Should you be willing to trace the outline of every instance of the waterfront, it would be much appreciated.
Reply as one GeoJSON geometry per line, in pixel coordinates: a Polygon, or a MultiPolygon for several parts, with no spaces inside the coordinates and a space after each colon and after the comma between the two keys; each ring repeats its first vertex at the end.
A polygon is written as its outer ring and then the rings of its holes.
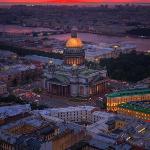
{"type": "MultiPolygon", "coordinates": [[[[125,36],[127,37],[111,36],[103,35],[88,33],[80,33],[78,34],[79,38],[83,39],[83,41],[89,42],[97,44],[103,43],[110,44],[115,44],[124,43],[135,44],[137,46],[137,50],[140,51],[146,51],[150,50],[150,39],[141,38],[131,37],[125,36]]],[[[25,27],[14,25],[0,25],[0,32],[4,32],[12,34],[23,34],[35,32],[49,32],[56,31],[49,28],[35,27],[25,27]]],[[[70,35],[70,33],[66,33],[68,34],[61,34],[53,35],[49,35],[49,39],[57,39],[62,41],[66,41],[67,39],[70,35]]]]}
{"type": "Polygon", "coordinates": [[[1,25],[0,23],[0,32],[3,32],[13,34],[26,34],[34,32],[50,32],[55,30],[51,30],[50,28],[34,27],[36,28],[32,27],[26,27],[15,25],[1,25]]]}
{"type": "MultiPolygon", "coordinates": [[[[88,3],[87,7],[83,6],[66,6],[62,4],[57,6],[45,5],[45,2],[36,5],[27,3],[20,5],[14,2],[12,6],[0,8],[0,115],[0,150],[7,150],[21,149],[26,150],[82,150],[86,149],[90,150],[111,149],[115,149],[132,150],[130,149],[150,150],[150,50],[150,12],[150,6],[145,6],[132,4],[106,5],[95,6],[88,3]]],[[[89,0],[69,0],[72,1],[91,1],[89,0]]],[[[34,1],[51,1],[49,0],[31,0],[34,1]]],[[[18,0],[4,0],[7,1],[20,1],[18,0]]],[[[116,2],[118,0],[111,0],[116,2]]]]}
{"type": "MultiPolygon", "coordinates": [[[[110,36],[102,35],[87,33],[79,33],[78,35],[82,40],[83,38],[83,41],[95,43],[95,44],[104,43],[112,44],[127,43],[135,44],[137,46],[137,50],[140,51],[146,51],[150,49],[150,39],[138,38],[128,37],[124,37],[110,36]]],[[[65,41],[68,37],[71,34],[67,33],[69,34],[53,35],[51,35],[50,38],[55,38],[59,40],[65,41]]]]}

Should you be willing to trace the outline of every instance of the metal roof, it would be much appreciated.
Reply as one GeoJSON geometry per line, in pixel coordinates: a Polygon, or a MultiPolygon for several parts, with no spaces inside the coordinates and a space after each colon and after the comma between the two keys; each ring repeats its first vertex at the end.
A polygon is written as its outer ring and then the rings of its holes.
{"type": "Polygon", "coordinates": [[[131,90],[126,90],[117,92],[113,92],[113,93],[107,95],[107,98],[111,98],[120,97],[126,96],[139,95],[150,94],[150,89],[129,89],[131,90]]]}
{"type": "Polygon", "coordinates": [[[150,114],[150,99],[149,101],[131,102],[120,104],[119,107],[126,109],[127,109],[140,112],[147,114],[150,114]]]}

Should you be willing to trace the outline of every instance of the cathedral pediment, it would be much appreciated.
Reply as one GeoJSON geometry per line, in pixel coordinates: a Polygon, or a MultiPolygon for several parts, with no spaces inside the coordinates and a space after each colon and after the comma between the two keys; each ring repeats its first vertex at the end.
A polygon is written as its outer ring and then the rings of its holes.
{"type": "Polygon", "coordinates": [[[54,75],[56,76],[48,80],[56,84],[62,84],[66,85],[70,84],[70,81],[69,80],[66,76],[62,75],[54,75]]]}

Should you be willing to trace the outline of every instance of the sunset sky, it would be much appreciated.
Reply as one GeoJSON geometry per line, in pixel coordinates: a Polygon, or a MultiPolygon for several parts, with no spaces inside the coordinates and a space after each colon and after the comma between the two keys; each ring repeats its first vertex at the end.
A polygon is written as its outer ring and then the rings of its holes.
{"type": "Polygon", "coordinates": [[[29,2],[36,3],[36,2],[39,3],[72,3],[87,2],[112,2],[110,3],[115,2],[137,2],[146,3],[150,3],[150,0],[0,0],[0,2],[21,2],[26,3],[24,2],[31,3],[29,2]]]}

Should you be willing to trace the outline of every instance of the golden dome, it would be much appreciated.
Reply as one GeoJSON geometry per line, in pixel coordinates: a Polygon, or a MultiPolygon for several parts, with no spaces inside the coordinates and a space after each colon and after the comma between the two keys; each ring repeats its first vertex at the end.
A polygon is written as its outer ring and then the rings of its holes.
{"type": "Polygon", "coordinates": [[[83,44],[81,40],[79,39],[81,38],[76,38],[72,37],[69,39],[68,40],[66,44],[66,47],[69,48],[82,48],[83,46],[83,44]]]}

